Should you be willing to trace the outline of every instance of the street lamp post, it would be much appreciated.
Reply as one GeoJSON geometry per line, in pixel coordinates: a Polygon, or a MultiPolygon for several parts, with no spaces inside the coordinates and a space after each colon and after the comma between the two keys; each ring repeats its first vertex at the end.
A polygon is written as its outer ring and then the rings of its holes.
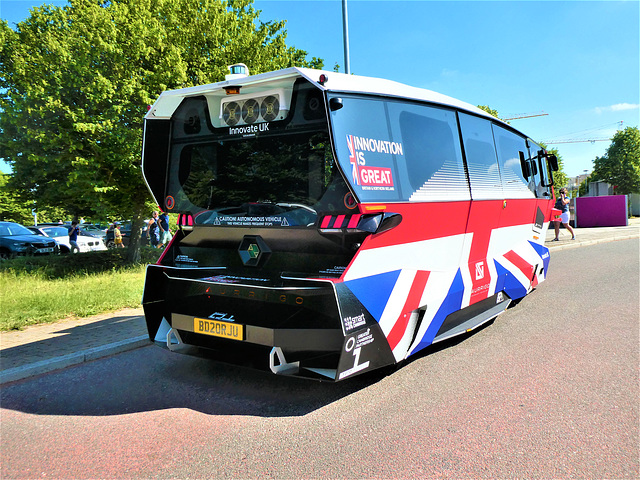
{"type": "Polygon", "coordinates": [[[348,23],[347,0],[342,0],[343,31],[344,52],[345,70],[345,74],[350,74],[350,67],[349,48],[348,23]]]}

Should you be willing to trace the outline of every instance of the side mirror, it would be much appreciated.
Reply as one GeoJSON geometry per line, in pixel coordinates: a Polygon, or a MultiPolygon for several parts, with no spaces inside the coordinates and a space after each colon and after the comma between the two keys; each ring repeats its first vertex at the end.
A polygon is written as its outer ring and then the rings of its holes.
{"type": "Polygon", "coordinates": [[[390,213],[384,213],[382,220],[378,228],[375,233],[379,233],[390,230],[400,224],[402,220],[402,215],[398,213],[394,213],[388,212],[390,213]]]}
{"type": "Polygon", "coordinates": [[[373,233],[375,234],[390,230],[400,224],[402,220],[402,215],[398,213],[387,212],[383,213],[364,216],[359,222],[357,226],[357,230],[373,233]]]}
{"type": "Polygon", "coordinates": [[[341,98],[335,97],[331,98],[329,102],[329,106],[331,111],[335,111],[341,109],[343,106],[343,102],[341,98]]]}
{"type": "Polygon", "coordinates": [[[529,162],[525,159],[524,152],[520,151],[519,150],[519,155],[521,166],[523,177],[528,180],[530,178],[531,174],[531,170],[529,162]]]}
{"type": "Polygon", "coordinates": [[[555,154],[550,154],[548,155],[547,156],[547,160],[551,170],[554,171],[558,171],[559,169],[558,160],[555,154]]]}

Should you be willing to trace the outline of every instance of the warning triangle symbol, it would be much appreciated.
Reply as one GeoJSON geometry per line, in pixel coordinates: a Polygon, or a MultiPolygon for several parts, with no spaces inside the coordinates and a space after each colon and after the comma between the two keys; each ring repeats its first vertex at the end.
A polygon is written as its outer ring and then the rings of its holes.
{"type": "Polygon", "coordinates": [[[214,221],[214,225],[219,225],[217,226],[221,225],[221,223],[219,219],[219,217],[216,217],[214,221]]]}
{"type": "Polygon", "coordinates": [[[286,218],[287,217],[282,217],[281,227],[282,226],[290,226],[286,218]]]}

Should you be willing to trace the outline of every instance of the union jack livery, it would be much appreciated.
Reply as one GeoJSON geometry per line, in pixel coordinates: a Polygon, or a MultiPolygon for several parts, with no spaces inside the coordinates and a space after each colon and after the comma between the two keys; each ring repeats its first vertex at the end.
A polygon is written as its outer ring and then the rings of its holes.
{"type": "Polygon", "coordinates": [[[178,231],[158,262],[147,269],[143,303],[150,339],[170,350],[269,370],[273,373],[336,381],[401,361],[436,342],[471,331],[505,311],[509,304],[524,297],[546,278],[550,253],[543,243],[554,205],[553,173],[558,167],[556,158],[520,132],[472,105],[432,92],[386,80],[297,68],[252,76],[233,75],[223,82],[163,93],[146,115],[142,167],[148,187],[162,210],[178,214],[178,231]]]}

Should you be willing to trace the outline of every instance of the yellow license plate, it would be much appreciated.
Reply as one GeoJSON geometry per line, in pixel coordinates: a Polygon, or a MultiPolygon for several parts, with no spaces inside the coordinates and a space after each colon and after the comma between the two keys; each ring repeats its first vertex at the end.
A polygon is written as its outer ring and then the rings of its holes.
{"type": "Polygon", "coordinates": [[[243,325],[239,324],[208,319],[194,318],[194,332],[213,336],[225,338],[242,341],[243,339],[243,325]]]}

